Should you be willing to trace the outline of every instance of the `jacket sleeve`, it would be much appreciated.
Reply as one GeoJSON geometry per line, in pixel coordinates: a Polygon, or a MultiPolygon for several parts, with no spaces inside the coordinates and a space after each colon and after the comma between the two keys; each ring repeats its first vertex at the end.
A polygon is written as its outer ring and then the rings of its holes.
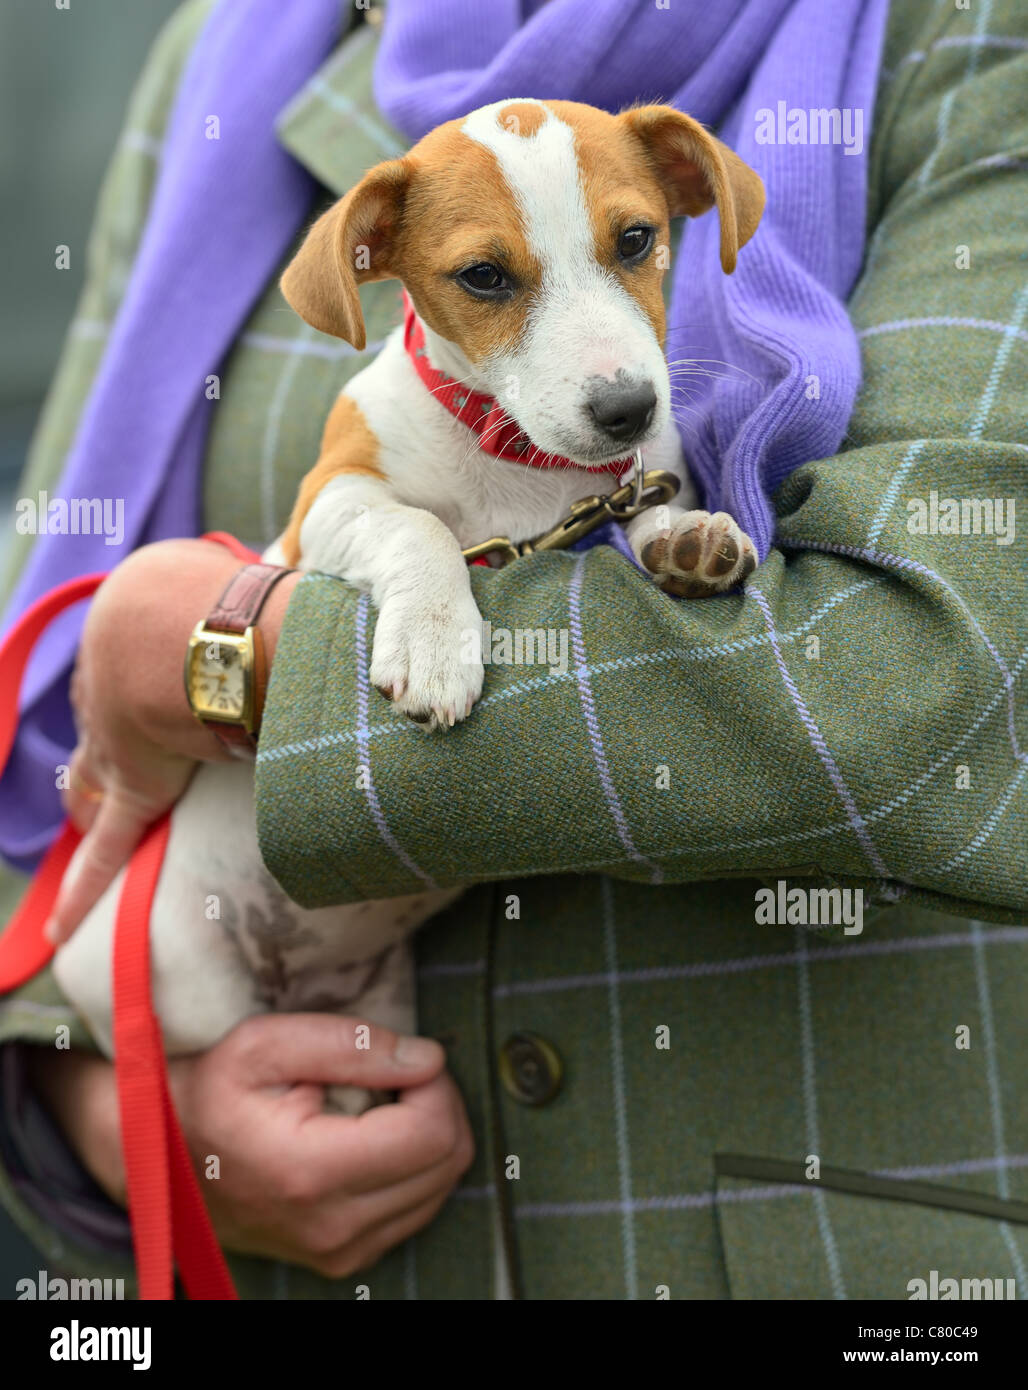
{"type": "Polygon", "coordinates": [[[579,556],[539,555],[502,571],[474,570],[471,583],[502,658],[503,635],[543,629],[551,644],[543,662],[488,665],[484,695],[467,723],[427,738],[367,686],[374,617],[366,598],[327,576],[305,577],[292,601],[274,666],[258,762],[258,817],[263,856],[287,893],[308,906],[526,874],[599,871],[654,884],[739,875],[817,875],[973,915],[1012,920],[1028,908],[1028,730],[1023,689],[1028,572],[1017,516],[1028,514],[1024,483],[1028,434],[1028,278],[1019,231],[1028,213],[1028,112],[1017,96],[1028,76],[1024,46],[969,44],[934,44],[900,63],[879,103],[867,263],[850,308],[863,343],[865,382],[842,454],[803,466],[777,492],[777,546],[740,593],[699,602],[669,600],[607,546],[579,556]]]}

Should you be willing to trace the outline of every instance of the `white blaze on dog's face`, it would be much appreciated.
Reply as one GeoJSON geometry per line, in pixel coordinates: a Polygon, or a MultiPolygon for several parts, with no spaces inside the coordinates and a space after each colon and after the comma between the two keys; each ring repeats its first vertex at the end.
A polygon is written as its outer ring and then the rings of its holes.
{"type": "Polygon", "coordinates": [[[661,433],[670,412],[670,388],[663,352],[665,320],[661,283],[666,266],[670,215],[699,215],[717,204],[721,223],[721,260],[725,272],[733,271],[738,248],[753,234],[763,209],[764,189],[756,173],[688,116],[664,106],[641,107],[615,116],[576,102],[501,101],[433,130],[402,159],[380,165],[318,222],[283,278],[283,290],[293,307],[314,326],[364,346],[357,285],[368,280],[400,277],[426,327],[429,357],[440,370],[496,397],[537,448],[595,466],[624,456],[661,433]]]}

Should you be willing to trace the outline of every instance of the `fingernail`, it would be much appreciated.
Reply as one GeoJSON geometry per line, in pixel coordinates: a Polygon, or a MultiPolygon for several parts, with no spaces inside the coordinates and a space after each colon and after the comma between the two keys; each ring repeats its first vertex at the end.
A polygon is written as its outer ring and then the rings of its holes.
{"type": "Polygon", "coordinates": [[[56,945],[58,941],[58,928],[55,919],[50,918],[45,925],[43,929],[43,936],[49,942],[56,945]]]}
{"type": "Polygon", "coordinates": [[[394,1060],[403,1066],[424,1067],[439,1060],[440,1054],[439,1045],[431,1039],[413,1036],[399,1036],[394,1051],[394,1060]]]}

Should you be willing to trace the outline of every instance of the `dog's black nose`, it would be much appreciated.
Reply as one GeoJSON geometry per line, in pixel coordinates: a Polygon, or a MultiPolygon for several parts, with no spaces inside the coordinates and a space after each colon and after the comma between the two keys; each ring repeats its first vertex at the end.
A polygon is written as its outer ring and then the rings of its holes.
{"type": "Polygon", "coordinates": [[[587,409],[594,422],[617,444],[627,444],[639,437],[651,424],[657,400],[655,389],[650,382],[625,384],[617,382],[605,382],[591,393],[587,402],[587,409]]]}

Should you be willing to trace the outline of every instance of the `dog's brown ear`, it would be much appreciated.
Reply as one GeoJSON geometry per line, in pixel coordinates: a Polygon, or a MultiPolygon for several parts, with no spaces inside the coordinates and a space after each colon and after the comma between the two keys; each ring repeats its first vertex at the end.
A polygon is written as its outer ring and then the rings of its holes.
{"type": "Polygon", "coordinates": [[[664,191],[670,215],[699,216],[717,203],[720,220],[720,260],[725,273],[734,272],[738,250],[751,238],[759,223],[765,204],[765,187],[759,175],[730,149],[690,116],[664,105],[653,105],[628,110],[620,117],[643,144],[664,191]]]}
{"type": "Polygon", "coordinates": [[[411,168],[404,158],[376,166],[352,189],[316,221],[279,282],[283,294],[290,306],[311,326],[345,340],[359,350],[366,346],[366,336],[358,289],[361,283],[390,278],[397,274],[394,259],[395,245],[411,168]]]}

